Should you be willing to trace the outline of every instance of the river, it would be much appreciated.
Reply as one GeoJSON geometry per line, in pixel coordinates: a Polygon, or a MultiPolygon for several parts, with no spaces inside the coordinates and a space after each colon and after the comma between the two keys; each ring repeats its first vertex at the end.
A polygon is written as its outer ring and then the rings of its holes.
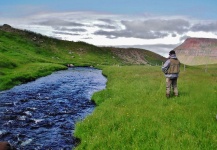
{"type": "Polygon", "coordinates": [[[105,88],[106,84],[106,79],[102,74],[101,70],[85,67],[75,67],[67,70],[55,72],[48,76],[40,78],[32,82],[20,85],[8,90],[0,92],[0,141],[7,141],[18,149],[31,149],[44,150],[48,149],[57,150],[63,149],[66,150],[74,148],[78,140],[73,135],[75,124],[77,122],[93,112],[95,106],[91,99],[92,94],[105,88]]]}

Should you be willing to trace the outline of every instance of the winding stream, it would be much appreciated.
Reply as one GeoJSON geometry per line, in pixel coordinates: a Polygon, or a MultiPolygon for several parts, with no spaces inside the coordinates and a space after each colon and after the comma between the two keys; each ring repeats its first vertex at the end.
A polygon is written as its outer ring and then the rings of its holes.
{"type": "Polygon", "coordinates": [[[75,68],[70,68],[67,70],[56,72],[48,76],[40,78],[35,81],[17,86],[9,90],[0,92],[0,141],[7,141],[18,149],[34,149],[43,150],[48,149],[57,150],[62,149],[66,150],[71,149],[75,146],[76,140],[73,136],[74,127],[76,122],[82,119],[93,111],[94,107],[94,103],[90,100],[93,93],[100,90],[104,89],[106,85],[106,79],[102,74],[101,70],[90,68],[77,67],[75,68]]]}

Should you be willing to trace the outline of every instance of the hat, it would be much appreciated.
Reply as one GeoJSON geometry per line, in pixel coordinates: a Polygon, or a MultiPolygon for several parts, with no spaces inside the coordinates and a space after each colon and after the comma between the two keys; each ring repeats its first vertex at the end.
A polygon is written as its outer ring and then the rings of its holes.
{"type": "Polygon", "coordinates": [[[171,50],[169,53],[169,55],[176,54],[174,50],[171,50]]]}

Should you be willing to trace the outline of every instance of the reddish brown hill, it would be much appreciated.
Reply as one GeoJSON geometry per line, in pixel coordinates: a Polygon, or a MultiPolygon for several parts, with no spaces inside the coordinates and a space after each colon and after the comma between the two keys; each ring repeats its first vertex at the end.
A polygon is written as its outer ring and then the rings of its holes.
{"type": "Polygon", "coordinates": [[[195,65],[212,64],[216,64],[217,62],[217,39],[203,38],[188,38],[179,46],[174,49],[176,52],[177,56],[182,63],[189,65],[195,65]]]}

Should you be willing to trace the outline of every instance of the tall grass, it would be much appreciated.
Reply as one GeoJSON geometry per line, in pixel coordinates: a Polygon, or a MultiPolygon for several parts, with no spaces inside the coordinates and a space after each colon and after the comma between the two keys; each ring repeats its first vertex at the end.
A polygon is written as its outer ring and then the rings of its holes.
{"type": "Polygon", "coordinates": [[[180,96],[167,99],[165,96],[165,79],[159,67],[143,66],[125,66],[123,67],[112,66],[103,68],[103,72],[108,78],[107,89],[94,94],[92,98],[96,101],[97,106],[93,114],[77,124],[75,134],[81,141],[77,149],[101,149],[105,150],[118,149],[140,150],[151,149],[217,149],[217,132],[216,128],[217,124],[216,118],[217,110],[217,66],[213,66],[212,72],[205,73],[203,68],[188,68],[180,73],[180,77],[178,81],[180,96]]]}

